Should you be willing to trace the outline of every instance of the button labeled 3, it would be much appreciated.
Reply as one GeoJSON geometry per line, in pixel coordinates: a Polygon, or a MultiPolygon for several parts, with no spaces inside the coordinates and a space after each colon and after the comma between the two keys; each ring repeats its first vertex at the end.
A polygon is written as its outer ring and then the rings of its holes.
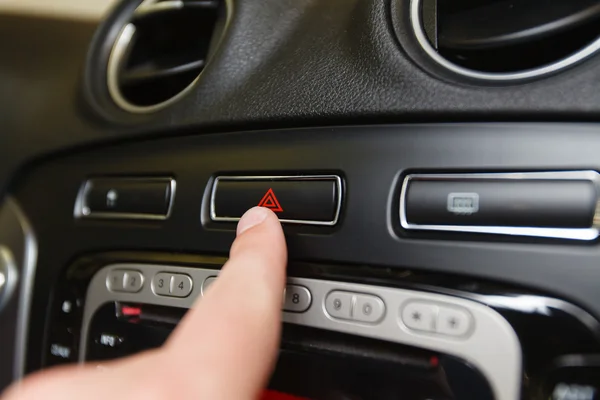
{"type": "Polygon", "coordinates": [[[332,291],[327,297],[325,301],[325,308],[327,312],[331,317],[350,320],[352,317],[351,315],[353,298],[353,294],[351,293],[339,291],[332,291]]]}
{"type": "Polygon", "coordinates": [[[411,329],[429,332],[436,332],[436,325],[435,327],[438,311],[438,307],[427,303],[419,302],[410,302],[402,308],[401,316],[402,320],[407,327],[411,329]]]}
{"type": "Polygon", "coordinates": [[[353,320],[362,322],[375,323],[382,319],[385,313],[385,306],[382,300],[376,296],[370,295],[357,294],[355,297],[355,305],[352,312],[353,320]]]}
{"type": "Polygon", "coordinates": [[[159,273],[154,276],[152,283],[152,288],[153,292],[157,295],[165,296],[169,296],[170,292],[171,282],[173,275],[168,273],[159,273]]]}

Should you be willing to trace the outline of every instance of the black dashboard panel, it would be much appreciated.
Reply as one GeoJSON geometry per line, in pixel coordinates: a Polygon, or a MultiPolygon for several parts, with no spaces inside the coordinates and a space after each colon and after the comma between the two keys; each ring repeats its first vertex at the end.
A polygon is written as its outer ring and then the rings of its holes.
{"type": "MultiPolygon", "coordinates": [[[[595,127],[569,125],[454,124],[371,127],[348,127],[238,133],[183,137],[149,141],[99,149],[46,162],[22,177],[14,193],[29,217],[39,239],[39,261],[37,269],[33,315],[44,313],[50,289],[44,282],[55,282],[59,272],[75,255],[112,249],[157,250],[225,255],[234,237],[234,223],[213,223],[208,214],[208,202],[212,179],[218,174],[313,173],[335,170],[343,172],[346,188],[340,221],[336,227],[287,226],[289,253],[292,260],[312,260],[387,268],[407,268],[473,276],[540,290],[571,301],[600,317],[600,293],[598,289],[597,246],[570,241],[534,241],[517,238],[452,235],[412,235],[400,229],[398,215],[399,188],[402,175],[410,171],[516,171],[598,169],[595,127]],[[159,176],[166,174],[177,179],[177,190],[170,218],[163,222],[147,221],[78,220],[74,218],[75,200],[83,182],[90,176],[159,176]],[[563,139],[566,134],[571,138],[567,143],[563,139]]],[[[43,319],[33,317],[32,324],[41,324],[43,319]]]]}
{"type": "MultiPolygon", "coordinates": [[[[434,68],[421,69],[423,56],[416,47],[405,23],[407,2],[382,0],[284,1],[245,0],[234,2],[231,21],[223,42],[195,89],[177,104],[152,116],[134,116],[120,111],[107,102],[101,77],[85,77],[86,66],[92,70],[102,68],[94,54],[107,46],[103,38],[116,16],[109,17],[98,30],[97,37],[91,41],[96,23],[3,16],[0,25],[2,37],[20,37],[18,45],[12,40],[0,40],[0,49],[4,54],[0,72],[6,78],[0,97],[4,133],[1,140],[0,181],[4,187],[12,173],[32,159],[64,148],[145,134],[207,133],[228,130],[369,123],[469,121],[592,121],[597,119],[600,103],[596,73],[600,60],[596,57],[558,75],[527,83],[499,86],[441,78],[434,68]],[[53,50],[58,42],[60,51],[53,50]]],[[[135,6],[139,1],[126,1],[121,8],[135,6]]]]}
{"type": "MultiPolygon", "coordinates": [[[[599,55],[558,73],[519,83],[495,83],[462,78],[440,68],[418,47],[410,27],[409,0],[231,0],[223,39],[190,92],[169,107],[151,114],[133,114],[121,110],[110,100],[105,72],[113,38],[141,0],[124,0],[101,23],[20,16],[0,15],[0,156],[0,193],[10,198],[0,216],[20,229],[0,227],[1,245],[11,245],[17,230],[20,242],[10,247],[24,276],[10,306],[11,325],[2,326],[21,338],[12,361],[3,360],[0,381],[5,382],[41,368],[56,298],[69,266],[99,269],[113,262],[157,262],[197,268],[197,259],[217,258],[220,267],[234,238],[238,207],[221,222],[211,216],[211,193],[217,177],[319,176],[340,177],[334,193],[343,195],[317,224],[284,224],[293,275],[356,284],[404,285],[409,280],[421,291],[442,291],[451,297],[474,296],[470,299],[491,307],[503,295],[519,310],[500,310],[520,336],[526,367],[542,374],[550,361],[536,338],[541,332],[530,329],[533,313],[527,300],[543,298],[585,315],[573,322],[574,313],[555,307],[548,328],[546,347],[558,336],[572,340],[557,355],[597,352],[600,305],[597,230],[598,205],[590,188],[581,228],[586,230],[591,218],[595,236],[582,240],[404,229],[400,219],[401,186],[408,175],[430,174],[600,172],[598,118],[600,111],[599,55]],[[158,218],[122,219],[88,215],[76,203],[86,180],[108,178],[173,179],[174,186],[163,187],[161,207],[139,214],[158,218]],[[561,324],[553,314],[571,314],[564,331],[552,331],[561,324]],[[27,257],[27,239],[35,251],[27,257]],[[586,345],[578,347],[578,331],[586,345]]],[[[94,204],[106,214],[103,202],[108,185],[94,204]]],[[[285,197],[267,202],[285,210],[285,197]]],[[[572,368],[567,361],[556,368],[572,368]]]]}

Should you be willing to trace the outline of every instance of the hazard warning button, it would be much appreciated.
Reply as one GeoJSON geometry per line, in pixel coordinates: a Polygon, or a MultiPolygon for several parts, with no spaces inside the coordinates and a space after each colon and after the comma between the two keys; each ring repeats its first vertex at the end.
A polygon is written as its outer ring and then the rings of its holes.
{"type": "Polygon", "coordinates": [[[257,177],[221,176],[215,179],[211,197],[210,213],[212,221],[223,222],[235,222],[249,209],[255,206],[268,208],[277,214],[282,222],[289,223],[332,226],[338,222],[341,208],[342,179],[334,174],[323,176],[295,176],[257,177]]]}

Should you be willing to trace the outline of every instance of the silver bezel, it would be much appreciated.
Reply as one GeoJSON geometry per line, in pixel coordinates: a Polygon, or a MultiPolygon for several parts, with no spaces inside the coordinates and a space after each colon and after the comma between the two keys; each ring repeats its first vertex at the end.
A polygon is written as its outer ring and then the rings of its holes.
{"type": "MultiPolygon", "coordinates": [[[[108,61],[107,70],[107,84],[109,95],[118,107],[128,112],[140,114],[156,112],[169,106],[178,101],[190,92],[201,77],[204,70],[185,88],[173,97],[160,103],[149,106],[139,106],[132,103],[125,99],[119,87],[119,74],[122,69],[125,56],[128,54],[130,44],[135,34],[136,29],[134,24],[128,22],[120,31],[111,50],[108,61]]],[[[135,10],[134,15],[145,15],[166,10],[179,9],[184,7],[184,3],[179,0],[174,0],[162,2],[158,2],[158,0],[144,0],[135,10]]],[[[226,29],[230,22],[231,18],[232,0],[225,0],[226,15],[224,25],[226,29]]],[[[216,46],[218,47],[222,39],[222,36],[216,46]]]]}
{"type": "Polygon", "coordinates": [[[400,206],[399,210],[401,227],[408,230],[438,231],[447,232],[479,233],[490,234],[524,236],[591,241],[598,238],[600,230],[600,195],[600,173],[591,170],[586,171],[539,172],[523,173],[485,173],[463,174],[411,174],[406,176],[403,182],[400,197],[400,206]],[[494,180],[525,180],[530,179],[541,180],[586,180],[593,183],[597,194],[596,208],[593,220],[593,225],[589,228],[577,228],[573,229],[561,228],[521,227],[497,226],[469,226],[441,225],[425,225],[409,223],[406,214],[406,197],[409,184],[411,180],[419,178],[441,180],[475,180],[479,179],[494,180]]]}
{"type": "Polygon", "coordinates": [[[441,66],[457,74],[475,79],[500,82],[505,81],[505,82],[525,80],[536,78],[555,73],[583,61],[596,53],[600,50],[600,36],[594,41],[578,51],[569,56],[550,64],[537,68],[517,72],[507,73],[489,73],[465,68],[451,62],[439,54],[431,45],[423,29],[421,14],[421,8],[422,0],[411,0],[410,7],[410,19],[413,32],[419,44],[431,59],[441,66]]]}
{"type": "MultiPolygon", "coordinates": [[[[283,322],[333,331],[413,346],[455,356],[475,366],[488,381],[497,400],[518,400],[521,387],[522,356],[520,343],[514,330],[507,320],[490,307],[471,300],[440,294],[377,286],[302,278],[288,278],[288,284],[303,286],[311,293],[312,303],[304,313],[283,312],[283,322]],[[472,317],[473,327],[468,335],[458,337],[412,330],[403,323],[400,312],[407,302],[416,300],[465,309],[472,317]],[[386,310],[382,319],[377,324],[337,319],[328,315],[325,310],[325,300],[332,291],[340,291],[365,294],[376,296],[384,303],[386,310]]],[[[95,274],[88,287],[84,309],[79,347],[79,362],[85,362],[90,325],[96,311],[108,302],[118,301],[186,308],[190,308],[203,296],[202,291],[205,280],[216,275],[217,270],[196,268],[147,264],[114,264],[105,267],[95,274]],[[151,282],[154,274],[162,272],[185,274],[191,277],[194,282],[192,293],[186,298],[158,296],[153,293],[150,285],[146,283],[139,293],[109,292],[106,283],[106,277],[112,269],[127,269],[140,271],[148,278],[145,282],[151,282]]]]}
{"type": "Polygon", "coordinates": [[[302,176],[219,176],[214,180],[211,192],[210,203],[210,216],[212,221],[219,222],[236,222],[240,220],[240,217],[220,217],[216,215],[215,204],[216,189],[219,181],[259,181],[263,180],[284,181],[316,181],[331,180],[335,181],[337,192],[338,193],[337,200],[336,209],[333,220],[329,221],[298,220],[288,219],[280,219],[280,222],[285,223],[324,226],[333,226],[338,223],[341,211],[343,194],[342,179],[339,175],[304,175],[302,176]]]}
{"type": "Polygon", "coordinates": [[[171,214],[175,198],[176,186],[176,182],[174,178],[150,178],[106,177],[99,177],[86,180],[82,185],[77,196],[74,209],[74,217],[77,219],[125,219],[151,220],[167,220],[171,214]],[[169,184],[170,188],[170,193],[169,206],[166,214],[123,213],[115,212],[94,212],[87,206],[87,197],[90,191],[93,187],[93,181],[99,181],[101,180],[117,180],[125,182],[165,182],[169,184]]]}

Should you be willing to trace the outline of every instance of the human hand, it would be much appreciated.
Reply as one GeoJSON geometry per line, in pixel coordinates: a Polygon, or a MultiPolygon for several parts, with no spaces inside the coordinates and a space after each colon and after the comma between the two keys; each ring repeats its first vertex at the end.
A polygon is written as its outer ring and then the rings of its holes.
{"type": "Polygon", "coordinates": [[[267,209],[255,207],[242,216],[237,228],[237,236],[231,248],[230,257],[216,281],[202,299],[189,311],[165,344],[160,348],[122,359],[105,363],[102,370],[90,365],[61,367],[39,372],[14,385],[2,396],[2,400],[68,400],[81,399],[94,400],[143,399],[147,400],[180,399],[240,400],[258,398],[267,383],[275,363],[279,345],[281,325],[281,309],[286,276],[287,250],[281,225],[274,213],[267,209]]]}

